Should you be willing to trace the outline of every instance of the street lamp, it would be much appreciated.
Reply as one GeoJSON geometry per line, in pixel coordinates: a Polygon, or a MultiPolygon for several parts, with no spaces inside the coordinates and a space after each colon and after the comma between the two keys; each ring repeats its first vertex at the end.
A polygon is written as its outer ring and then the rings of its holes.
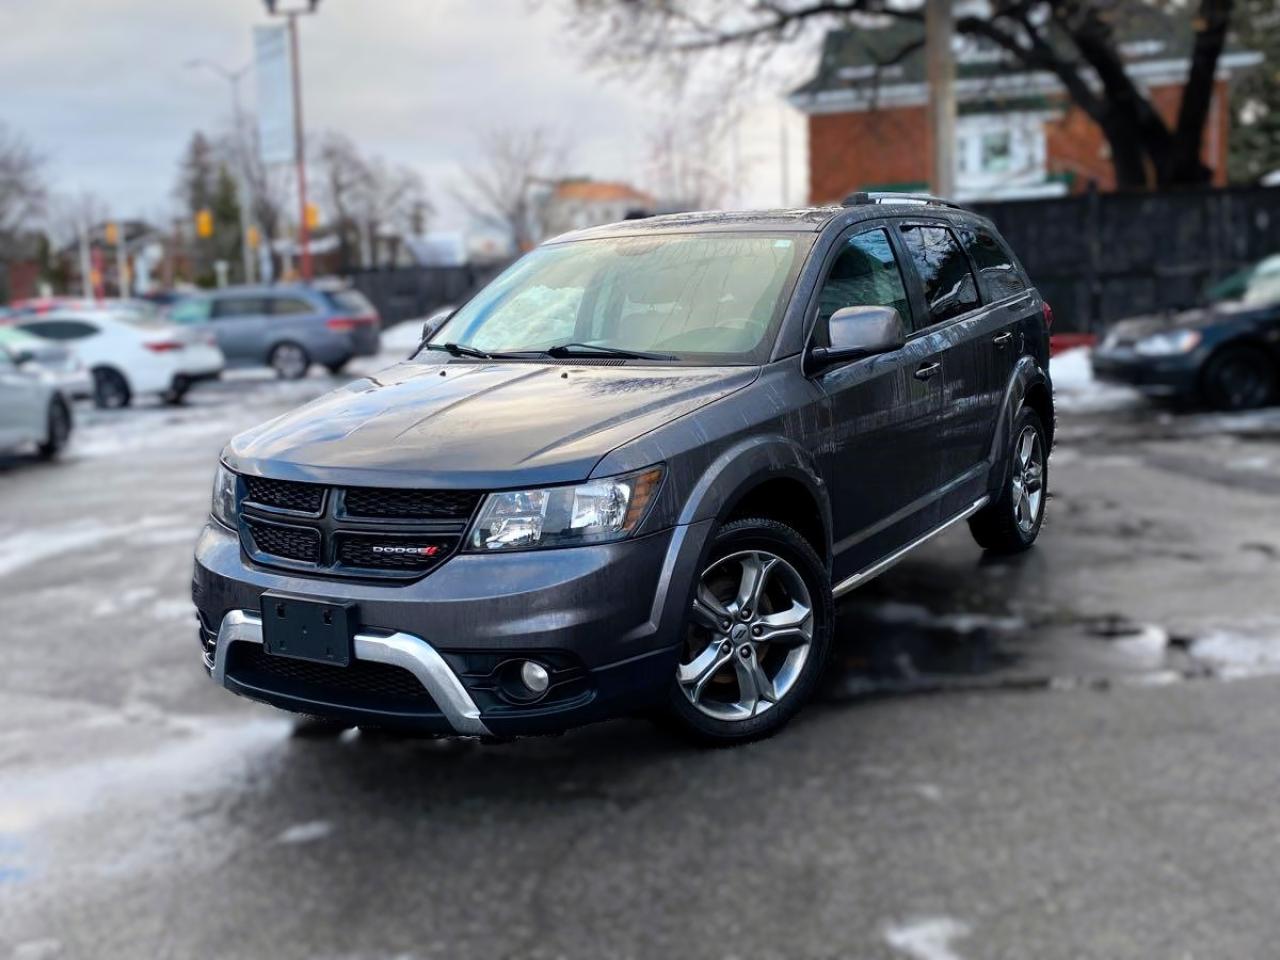
{"type": "Polygon", "coordinates": [[[212,71],[228,82],[231,91],[233,120],[240,195],[239,221],[245,283],[253,283],[253,257],[248,238],[249,222],[249,212],[252,202],[247,165],[248,159],[243,137],[244,132],[240,93],[240,82],[252,67],[252,62],[236,70],[230,70],[215,62],[202,58],[196,58],[185,63],[188,69],[204,68],[212,71]]]}
{"type": "Polygon", "coordinates": [[[303,280],[309,282],[312,278],[305,163],[305,151],[300,70],[300,61],[297,22],[298,16],[316,13],[320,0],[305,0],[305,6],[282,8],[278,0],[264,0],[267,12],[271,16],[281,16],[286,17],[289,33],[292,73],[295,153],[299,199],[299,229],[300,265],[303,280]]]}

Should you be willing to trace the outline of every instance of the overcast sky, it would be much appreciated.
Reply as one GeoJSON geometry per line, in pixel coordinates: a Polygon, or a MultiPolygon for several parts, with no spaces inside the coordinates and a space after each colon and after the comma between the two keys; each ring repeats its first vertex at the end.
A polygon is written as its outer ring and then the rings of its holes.
{"type": "MultiPolygon", "coordinates": [[[[609,80],[587,69],[554,0],[533,7],[525,0],[322,0],[319,14],[302,22],[302,65],[307,129],[340,129],[369,151],[420,171],[441,214],[437,226],[458,227],[464,216],[448,195],[482,128],[540,123],[564,131],[573,143],[573,171],[605,179],[638,179],[644,174],[645,132],[660,110],[669,109],[654,80],[609,80]]],[[[0,63],[1,119],[48,157],[51,186],[59,192],[91,191],[105,200],[114,216],[161,215],[169,211],[178,160],[193,129],[215,132],[230,121],[228,85],[210,72],[185,67],[195,57],[237,67],[251,60],[251,26],[268,22],[260,0],[2,0],[0,26],[6,39],[0,63]]],[[[756,95],[739,132],[742,180],[738,201],[742,206],[775,206],[783,200],[781,126],[788,125],[790,202],[804,200],[804,124],[770,88],[756,95]]],[[[250,77],[243,86],[251,107],[254,85],[250,77]]]]}

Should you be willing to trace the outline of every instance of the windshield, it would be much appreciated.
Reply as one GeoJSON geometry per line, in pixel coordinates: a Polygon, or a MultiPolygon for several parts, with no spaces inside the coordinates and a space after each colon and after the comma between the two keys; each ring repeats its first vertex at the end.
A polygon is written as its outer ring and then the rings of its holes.
{"type": "Polygon", "coordinates": [[[753,363],[765,360],[811,235],[675,235],[579,241],[542,247],[525,256],[474,297],[432,339],[433,344],[454,343],[489,353],[535,351],[570,343],[667,355],[686,362],[753,363]]]}

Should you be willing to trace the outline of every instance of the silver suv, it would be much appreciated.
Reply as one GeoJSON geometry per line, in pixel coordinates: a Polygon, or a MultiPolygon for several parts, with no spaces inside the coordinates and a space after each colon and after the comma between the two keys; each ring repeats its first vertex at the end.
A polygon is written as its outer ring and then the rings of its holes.
{"type": "Polygon", "coordinates": [[[271,366],[282,379],[298,379],[305,376],[312,363],[320,363],[336,374],[354,357],[378,353],[381,321],[376,309],[359,291],[342,286],[290,285],[232,287],[182,300],[171,309],[170,319],[177,324],[205,326],[213,334],[229,366],[271,366]]]}

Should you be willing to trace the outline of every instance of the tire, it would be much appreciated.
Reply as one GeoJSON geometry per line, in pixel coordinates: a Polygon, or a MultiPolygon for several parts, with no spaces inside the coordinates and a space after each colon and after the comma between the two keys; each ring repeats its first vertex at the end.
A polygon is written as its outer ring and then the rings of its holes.
{"type": "Polygon", "coordinates": [[[268,363],[275,371],[279,378],[287,380],[297,380],[305,377],[311,364],[311,359],[305,348],[293,341],[283,341],[272,348],[268,357],[268,363]]]}
{"type": "Polygon", "coordinates": [[[66,402],[60,397],[55,397],[50,403],[47,415],[47,433],[46,440],[38,445],[38,452],[41,459],[53,460],[64,450],[70,438],[72,427],[72,419],[70,410],[66,402]]]}
{"type": "Polygon", "coordinates": [[[663,720],[684,736],[704,745],[732,746],[768,737],[780,730],[810,698],[821,677],[831,645],[834,611],[829,573],[822,559],[799,533],[787,525],[765,518],[746,518],[727,523],[714,536],[697,583],[692,586],[679,663],[669,689],[663,720]],[[755,582],[759,609],[751,609],[750,588],[755,582]],[[770,642],[766,631],[772,626],[776,639],[770,642]]]}
{"type": "Polygon", "coordinates": [[[121,409],[129,406],[132,399],[131,389],[124,375],[114,368],[100,366],[92,371],[94,382],[94,402],[99,409],[121,409]]]}
{"type": "Polygon", "coordinates": [[[183,404],[185,398],[191,387],[190,382],[184,378],[177,378],[171,388],[162,395],[163,402],[172,406],[178,406],[183,404]]]}
{"type": "Polygon", "coordinates": [[[1035,542],[1043,523],[1048,496],[1048,444],[1042,420],[1033,409],[1024,406],[1015,421],[1007,454],[1008,470],[999,498],[972,516],[969,521],[970,530],[977,543],[985,549],[997,554],[1015,554],[1029,549],[1035,542]],[[1024,460],[1024,444],[1031,444],[1024,460]]]}
{"type": "Polygon", "coordinates": [[[1268,405],[1276,399],[1278,371],[1274,362],[1260,350],[1247,346],[1225,347],[1212,356],[1205,366],[1201,380],[1203,397],[1208,406],[1216,410],[1234,411],[1252,409],[1268,405]]]}

